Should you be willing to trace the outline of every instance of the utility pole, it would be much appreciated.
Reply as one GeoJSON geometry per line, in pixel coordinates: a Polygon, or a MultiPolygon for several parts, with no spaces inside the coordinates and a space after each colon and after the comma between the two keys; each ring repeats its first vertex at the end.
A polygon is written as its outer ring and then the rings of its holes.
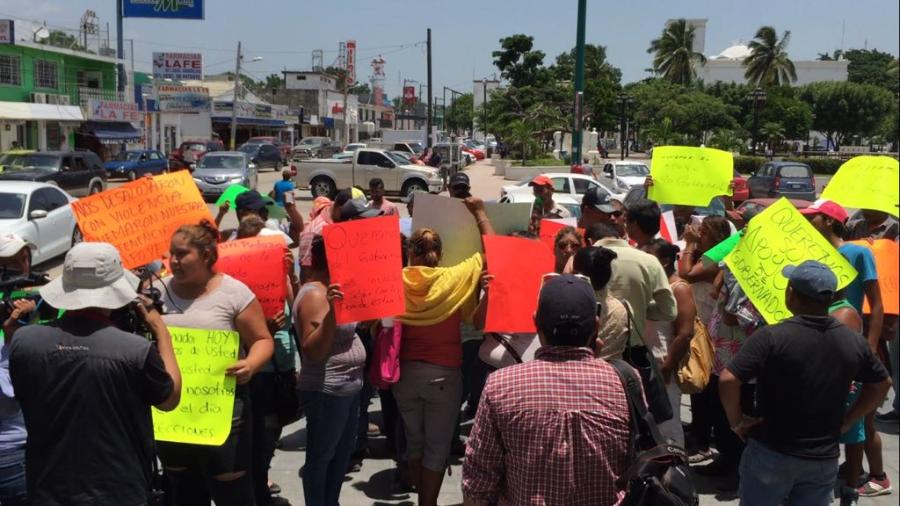
{"type": "Polygon", "coordinates": [[[572,164],[582,165],[583,126],[582,126],[584,83],[585,51],[586,4],[586,0],[578,0],[578,10],[576,44],[574,85],[575,97],[574,110],[575,116],[573,124],[573,134],[572,138],[573,148],[572,164]]]}
{"type": "Polygon", "coordinates": [[[120,92],[124,92],[126,83],[125,76],[125,69],[122,61],[124,58],[124,46],[123,23],[123,0],[116,0],[116,7],[117,45],[117,68],[118,72],[117,89],[120,92]]]}
{"type": "Polygon", "coordinates": [[[350,77],[345,66],[345,68],[343,83],[343,123],[342,142],[345,147],[350,142],[349,137],[349,116],[347,108],[348,106],[348,99],[349,83],[350,77]]]}
{"type": "Polygon", "coordinates": [[[429,27],[427,30],[427,91],[428,95],[427,110],[427,147],[433,147],[433,91],[432,87],[433,83],[432,78],[432,41],[431,30],[429,27]]]}
{"type": "Polygon", "coordinates": [[[483,92],[482,115],[482,130],[483,140],[485,144],[485,148],[487,151],[487,78],[482,78],[483,92]]]}
{"type": "Polygon", "coordinates": [[[241,43],[239,40],[237,47],[236,65],[234,79],[233,98],[231,116],[230,141],[230,149],[233,151],[236,147],[237,112],[238,105],[238,101],[240,94],[240,79],[242,55],[241,48],[241,43]]]}

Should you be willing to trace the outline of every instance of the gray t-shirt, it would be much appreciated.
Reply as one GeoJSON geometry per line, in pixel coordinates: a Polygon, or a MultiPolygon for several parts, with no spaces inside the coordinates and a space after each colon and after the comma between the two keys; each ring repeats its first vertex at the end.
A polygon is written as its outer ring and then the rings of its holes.
{"type": "Polygon", "coordinates": [[[162,280],[163,287],[158,286],[160,282],[154,282],[162,293],[162,298],[164,309],[163,319],[167,326],[201,329],[236,331],[235,321],[238,315],[252,303],[255,297],[252,291],[243,283],[223,273],[220,284],[215,290],[196,299],[183,299],[174,292],[171,285],[173,278],[169,277],[162,280]]]}
{"type": "MultiPolygon", "coordinates": [[[[302,353],[298,387],[300,391],[315,391],[338,396],[348,396],[360,391],[362,387],[366,355],[365,348],[356,333],[357,323],[336,326],[331,352],[325,362],[313,362],[303,358],[302,353]]],[[[298,335],[302,335],[299,318],[299,308],[305,294],[316,289],[321,289],[321,285],[314,283],[307,283],[299,289],[293,309],[298,335]]]]}

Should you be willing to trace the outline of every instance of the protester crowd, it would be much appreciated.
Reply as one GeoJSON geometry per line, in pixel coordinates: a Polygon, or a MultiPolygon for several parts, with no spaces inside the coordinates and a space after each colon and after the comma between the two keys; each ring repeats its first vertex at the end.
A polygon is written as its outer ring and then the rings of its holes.
{"type": "MultiPolygon", "coordinates": [[[[347,472],[368,455],[367,434],[381,431],[396,465],[395,488],[417,494],[419,505],[436,506],[451,456],[463,457],[462,488],[467,505],[527,505],[697,504],[693,473],[709,476],[721,491],[736,491],[746,505],[854,503],[891,492],[874,421],[897,424],[900,407],[877,414],[897,373],[897,315],[885,314],[873,253],[850,240],[898,239],[898,221],[884,212],[863,209],[852,217],[834,201],[819,201],[802,212],[812,225],[859,273],[843,290],[827,265],[811,259],[780,271],[791,318],[769,325],[723,260],[742,234],[725,216],[695,217],[692,209],[676,205],[674,238],[660,239],[661,206],[647,199],[625,206],[598,187],[583,195],[578,223],[562,228],[553,239],[553,266],[541,278],[538,298],[531,332],[484,332],[490,304],[510,294],[498,289],[487,255],[477,251],[455,265],[443,265],[444,238],[431,228],[408,229],[402,236],[404,313],[339,325],[335,310],[345,297],[344,286],[332,279],[324,232],[331,225],[400,214],[397,205],[385,199],[383,180],[315,199],[307,218],[297,212],[289,171],[269,195],[288,217],[281,221],[270,217],[271,201],[252,190],[223,205],[216,220],[184,224],[173,233],[164,265],[126,271],[116,248],[104,243],[79,243],[66,255],[62,276],[36,289],[39,296],[7,303],[0,371],[0,505],[267,505],[283,487],[302,487],[306,505],[338,505],[347,472]],[[228,438],[217,445],[154,441],[151,409],[174,411],[184,393],[171,327],[237,332],[239,356],[225,372],[236,381],[228,438]],[[268,317],[249,286],[216,268],[222,243],[267,235],[283,238],[286,295],[277,314],[268,317]],[[306,419],[306,459],[299,484],[272,483],[267,472],[284,427],[302,416],[306,419]],[[133,310],[151,340],[117,327],[122,310],[133,310]],[[382,427],[369,424],[368,407],[376,393],[382,402],[382,427]],[[53,322],[38,324],[39,303],[65,313],[53,322]],[[234,231],[219,228],[233,206],[240,224],[234,231]],[[459,435],[462,421],[475,418],[468,439],[459,435]],[[690,421],[681,419],[681,403],[690,403],[690,421]]],[[[552,182],[540,176],[531,181],[536,200],[529,228],[512,235],[537,244],[543,220],[570,218],[570,211],[554,202],[552,182]]],[[[463,202],[482,237],[496,234],[483,202],[472,195],[467,174],[448,177],[449,196],[463,202]]],[[[21,261],[30,245],[14,236],[0,237],[0,267],[28,275],[21,261]]],[[[415,193],[406,204],[413,215],[415,193]]]]}

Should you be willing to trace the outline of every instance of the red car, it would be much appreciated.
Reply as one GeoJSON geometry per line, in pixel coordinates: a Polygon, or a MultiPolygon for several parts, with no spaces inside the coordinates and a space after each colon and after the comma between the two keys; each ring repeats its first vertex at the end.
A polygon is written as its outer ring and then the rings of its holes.
{"type": "Polygon", "coordinates": [[[745,201],[750,198],[750,190],[746,179],[739,173],[735,169],[733,178],[734,188],[733,201],[736,203],[745,201]]]}
{"type": "Polygon", "coordinates": [[[469,153],[473,155],[477,161],[484,160],[486,156],[485,152],[481,150],[467,147],[463,145],[462,150],[469,153]]]}
{"type": "Polygon", "coordinates": [[[177,170],[189,168],[193,164],[200,160],[207,152],[220,151],[224,151],[225,149],[223,142],[217,139],[209,139],[205,140],[187,140],[181,143],[181,145],[169,155],[171,170],[177,170]]]}
{"type": "Polygon", "coordinates": [[[244,144],[257,144],[266,143],[275,145],[281,153],[283,162],[285,163],[291,159],[292,152],[292,148],[290,145],[283,142],[277,137],[271,136],[250,137],[244,144]]]}
{"type": "MultiPolygon", "coordinates": [[[[745,200],[733,210],[726,211],[729,219],[734,224],[736,228],[741,229],[746,223],[743,217],[744,213],[748,211],[753,211],[757,213],[761,212],[779,200],[778,198],[758,198],[745,200]]],[[[791,204],[800,211],[812,205],[811,201],[797,199],[790,199],[791,204]]]]}

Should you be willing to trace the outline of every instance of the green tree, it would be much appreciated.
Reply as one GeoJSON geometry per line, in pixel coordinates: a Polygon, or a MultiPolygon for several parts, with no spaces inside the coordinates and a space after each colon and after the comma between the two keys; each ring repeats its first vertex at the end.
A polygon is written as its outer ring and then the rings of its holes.
{"type": "Polygon", "coordinates": [[[665,116],[662,120],[654,124],[646,130],[646,135],[648,140],[652,141],[655,146],[661,146],[672,145],[679,136],[676,134],[672,120],[665,116]]]}
{"type": "Polygon", "coordinates": [[[774,152],[784,138],[785,136],[785,129],[783,125],[777,122],[765,122],[760,129],[760,134],[767,142],[770,149],[774,152]]]}
{"type": "Polygon", "coordinates": [[[492,53],[493,63],[501,72],[502,77],[508,81],[512,87],[521,87],[537,85],[546,80],[550,77],[548,70],[542,66],[545,53],[534,49],[534,38],[523,34],[517,34],[500,39],[501,49],[492,53]]]}
{"type": "Polygon", "coordinates": [[[746,137],[745,133],[730,129],[718,129],[713,135],[710,141],[709,146],[729,152],[739,152],[744,148],[746,137]]]}
{"type": "MultiPolygon", "coordinates": [[[[589,121],[585,123],[585,128],[595,128],[601,131],[606,131],[615,129],[618,119],[618,108],[616,104],[616,96],[621,88],[621,71],[608,62],[606,56],[606,47],[589,44],[585,48],[585,88],[584,93],[586,109],[589,113],[589,121]]],[[[555,79],[562,82],[570,82],[574,80],[575,50],[558,55],[555,64],[549,68],[555,79]]]]}
{"type": "Polygon", "coordinates": [[[895,73],[893,78],[890,72],[891,65],[896,61],[896,57],[888,53],[879,51],[875,49],[850,49],[843,54],[848,61],[848,81],[856,83],[877,85],[898,93],[898,81],[895,73]]]}
{"type": "Polygon", "coordinates": [[[649,132],[654,130],[666,118],[671,122],[673,131],[682,140],[695,144],[704,143],[708,133],[722,128],[735,129],[737,125],[734,117],[740,109],[724,103],[721,99],[697,89],[677,85],[658,79],[626,86],[626,90],[634,99],[632,124],[649,132]]]}
{"type": "Polygon", "coordinates": [[[795,67],[786,50],[790,40],[791,31],[785,31],[780,40],[774,28],[770,26],[763,26],[756,33],[755,38],[748,44],[752,54],[746,58],[743,63],[746,68],[745,76],[750,84],[754,86],[767,86],[789,85],[797,80],[795,67]]]}
{"type": "Polygon", "coordinates": [[[445,121],[446,129],[458,132],[472,129],[474,117],[473,94],[468,93],[458,96],[447,109],[445,116],[445,121]]]}
{"type": "Polygon", "coordinates": [[[898,76],[900,76],[900,67],[900,59],[894,58],[890,64],[888,68],[888,76],[895,81],[891,84],[897,84],[898,76]]]}
{"type": "Polygon", "coordinates": [[[654,54],[653,67],[656,74],[671,82],[686,85],[691,83],[696,76],[695,64],[705,63],[706,59],[704,55],[693,50],[695,31],[694,27],[689,25],[685,19],[679,19],[667,25],[658,39],[652,40],[647,52],[654,54]]]}
{"type": "Polygon", "coordinates": [[[803,87],[800,92],[800,98],[810,104],[815,117],[812,127],[823,133],[837,147],[853,136],[866,137],[876,134],[897,106],[894,93],[878,86],[848,82],[816,82],[803,87]]]}
{"type": "Polygon", "coordinates": [[[42,44],[79,51],[84,51],[87,49],[82,45],[80,44],[78,38],[63,31],[57,30],[51,30],[49,36],[49,37],[39,42],[42,44]]]}
{"type": "Polygon", "coordinates": [[[510,123],[507,135],[508,140],[514,147],[519,149],[522,163],[524,167],[529,154],[536,143],[534,136],[534,125],[522,119],[517,119],[510,123]]]}

